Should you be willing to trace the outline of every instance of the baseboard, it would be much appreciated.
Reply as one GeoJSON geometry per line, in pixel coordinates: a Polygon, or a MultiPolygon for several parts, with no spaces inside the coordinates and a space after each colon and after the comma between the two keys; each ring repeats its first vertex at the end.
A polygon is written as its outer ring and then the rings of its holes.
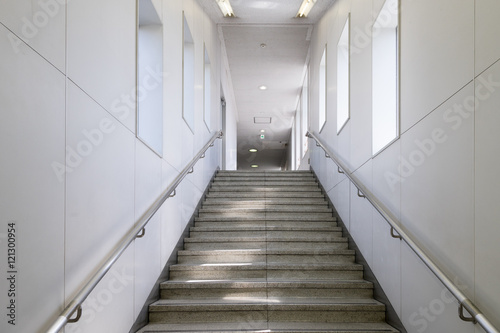
{"type": "Polygon", "coordinates": [[[386,322],[390,325],[397,329],[402,333],[407,333],[405,328],[400,319],[382,288],[376,277],[361,252],[355,241],[354,241],[345,225],[332,202],[328,196],[327,192],[322,185],[317,176],[313,168],[311,166],[311,170],[327,200],[329,204],[333,209],[334,216],[337,218],[338,224],[342,229],[344,237],[348,237],[349,248],[355,250],[355,259],[357,263],[363,265],[364,269],[364,279],[374,284],[374,298],[378,301],[386,305],[386,322]]]}
{"type": "Polygon", "coordinates": [[[149,305],[159,300],[160,298],[160,283],[161,283],[169,279],[169,274],[170,266],[177,264],[177,252],[184,249],[184,239],[189,237],[190,228],[194,226],[194,221],[204,201],[219,169],[217,169],[213,175],[198,203],[192,216],[179,239],[177,244],[154,285],[135,322],[129,332],[130,333],[134,333],[145,326],[149,323],[149,305]]]}

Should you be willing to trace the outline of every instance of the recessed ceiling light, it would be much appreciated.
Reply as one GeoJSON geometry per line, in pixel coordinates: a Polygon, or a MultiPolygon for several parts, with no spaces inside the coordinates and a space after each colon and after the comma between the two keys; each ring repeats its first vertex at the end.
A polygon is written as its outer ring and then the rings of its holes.
{"type": "Polygon", "coordinates": [[[269,88],[267,86],[263,85],[259,86],[259,89],[262,90],[266,90],[269,88]]]}
{"type": "Polygon", "coordinates": [[[255,164],[251,165],[252,168],[258,168],[259,166],[255,164]]]}
{"type": "Polygon", "coordinates": [[[263,43],[261,44],[260,45],[261,48],[266,48],[267,46],[267,44],[263,43]]]}
{"type": "Polygon", "coordinates": [[[263,129],[261,129],[260,132],[263,133],[266,131],[263,129]]]}
{"type": "Polygon", "coordinates": [[[248,150],[250,151],[248,152],[252,152],[253,153],[259,151],[257,149],[253,148],[248,150]]]}

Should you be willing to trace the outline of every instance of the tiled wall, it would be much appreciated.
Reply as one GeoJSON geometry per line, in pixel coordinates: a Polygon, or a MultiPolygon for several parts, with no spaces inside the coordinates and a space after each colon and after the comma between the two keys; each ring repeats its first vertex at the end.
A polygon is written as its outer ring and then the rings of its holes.
{"type": "MultiPolygon", "coordinates": [[[[500,23],[494,15],[500,8],[498,1],[459,1],[401,0],[400,116],[401,137],[376,156],[371,155],[371,37],[367,34],[384,1],[338,0],[315,29],[311,62],[311,129],[317,132],[318,65],[324,46],[328,44],[328,80],[327,123],[320,136],[345,162],[365,184],[399,218],[404,229],[418,241],[426,251],[496,325],[500,328],[500,269],[494,263],[499,261],[499,193],[500,178],[497,172],[500,113],[500,42],[498,38],[500,23]],[[351,55],[351,118],[338,136],[336,126],[336,46],[342,28],[338,22],[342,22],[351,13],[351,45],[357,48],[351,55]]],[[[390,237],[388,225],[365,200],[357,196],[357,191],[315,145],[311,144],[311,163],[351,233],[382,285],[408,332],[481,332],[480,327],[461,321],[457,315],[457,302],[452,300],[440,283],[417,258],[406,244],[390,237]]]]}
{"type": "MultiPolygon", "coordinates": [[[[0,6],[0,106],[2,117],[0,124],[0,189],[0,253],[7,252],[7,225],[11,220],[17,225],[16,325],[9,324],[6,316],[8,281],[0,278],[1,306],[0,332],[43,332],[111,250],[133,226],[135,222],[211,137],[203,120],[203,88],[197,88],[195,92],[195,126],[193,135],[182,118],[182,16],[184,10],[195,40],[196,54],[196,86],[203,87],[204,43],[212,60],[215,84],[212,88],[212,129],[219,129],[221,124],[219,100],[221,80],[220,45],[216,27],[204,13],[195,0],[152,0],[164,25],[164,133],[163,158],[157,155],[136,138],[136,108],[130,95],[136,92],[136,0],[70,0],[25,1],[1,0],[0,6]]],[[[84,304],[83,316],[79,323],[67,325],[66,332],[128,332],[159,274],[170,255],[208,182],[221,161],[221,144],[219,139],[177,190],[177,196],[169,200],[149,224],[145,236],[132,244],[84,304]]],[[[7,273],[7,258],[0,263],[2,276],[7,273]]],[[[235,139],[230,137],[227,141],[235,147],[235,139]]]]}

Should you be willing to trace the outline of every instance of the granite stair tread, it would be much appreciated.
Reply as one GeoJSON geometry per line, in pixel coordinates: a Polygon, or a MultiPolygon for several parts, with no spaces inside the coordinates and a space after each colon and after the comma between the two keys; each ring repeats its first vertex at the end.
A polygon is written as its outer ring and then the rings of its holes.
{"type": "Polygon", "coordinates": [[[246,172],[234,171],[219,171],[190,228],[190,235],[184,239],[184,249],[177,252],[177,263],[169,267],[169,280],[160,283],[160,299],[149,305],[149,324],[138,333],[169,332],[330,332],[353,333],[399,332],[385,322],[385,305],[373,298],[373,283],[363,279],[364,267],[355,262],[356,251],[349,249],[349,239],[345,237],[330,206],[312,173],[308,171],[283,172],[271,171],[246,172]]]}
{"type": "Polygon", "coordinates": [[[265,322],[219,323],[203,323],[181,324],[164,324],[156,323],[152,324],[146,329],[141,330],[137,333],[166,333],[181,332],[185,333],[206,332],[221,333],[246,332],[251,333],[264,332],[295,333],[299,332],[304,333],[325,333],[329,332],[346,333],[396,333],[398,331],[386,323],[325,323],[321,322],[313,323],[289,323],[271,322],[263,321],[265,322]]]}

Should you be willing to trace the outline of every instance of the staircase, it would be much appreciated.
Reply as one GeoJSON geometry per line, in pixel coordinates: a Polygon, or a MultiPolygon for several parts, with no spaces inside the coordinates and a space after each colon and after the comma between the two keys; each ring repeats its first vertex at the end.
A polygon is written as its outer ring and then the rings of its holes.
{"type": "Polygon", "coordinates": [[[369,333],[399,332],[385,323],[385,306],[373,299],[373,285],[363,279],[363,267],[354,262],[355,252],[348,248],[348,239],[343,237],[330,208],[311,172],[255,172],[219,171],[185,244],[185,249],[178,253],[178,264],[170,267],[170,280],[161,284],[161,299],[149,306],[150,323],[138,332],[317,332],[369,333]]]}

